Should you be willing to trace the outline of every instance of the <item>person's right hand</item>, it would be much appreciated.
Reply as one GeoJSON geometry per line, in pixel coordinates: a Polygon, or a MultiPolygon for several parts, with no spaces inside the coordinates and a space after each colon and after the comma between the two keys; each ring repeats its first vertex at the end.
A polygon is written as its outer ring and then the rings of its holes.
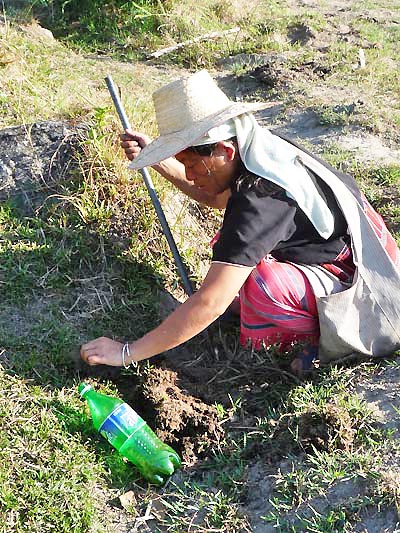
{"type": "Polygon", "coordinates": [[[130,130],[125,130],[125,132],[120,135],[121,142],[120,144],[124,151],[128,159],[132,161],[139,155],[141,151],[145,146],[151,142],[151,138],[147,136],[142,133],[130,130]]]}

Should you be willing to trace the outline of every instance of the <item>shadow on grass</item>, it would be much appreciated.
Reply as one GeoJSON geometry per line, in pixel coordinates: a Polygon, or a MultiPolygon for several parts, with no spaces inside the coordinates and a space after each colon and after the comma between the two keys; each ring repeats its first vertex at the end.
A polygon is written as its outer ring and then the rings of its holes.
{"type": "Polygon", "coordinates": [[[94,453],[96,463],[101,463],[108,473],[110,485],[114,488],[121,489],[133,483],[146,484],[134,466],[128,462],[93,428],[91,420],[87,415],[83,404],[81,409],[75,409],[56,400],[49,403],[49,407],[58,420],[60,424],[67,433],[71,435],[79,435],[82,443],[87,449],[89,453],[94,453]]]}

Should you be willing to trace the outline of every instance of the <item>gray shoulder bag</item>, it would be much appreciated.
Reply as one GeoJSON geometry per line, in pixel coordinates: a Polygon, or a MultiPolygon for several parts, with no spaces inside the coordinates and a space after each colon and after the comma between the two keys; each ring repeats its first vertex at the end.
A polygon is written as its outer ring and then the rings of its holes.
{"type": "Polygon", "coordinates": [[[348,224],[351,236],[353,256],[356,269],[352,286],[344,291],[316,299],[319,314],[320,332],[319,355],[321,363],[325,364],[340,358],[358,355],[380,357],[391,355],[400,348],[400,274],[386,252],[371,226],[362,208],[344,183],[332,172],[308,154],[294,147],[302,163],[318,175],[332,190],[340,206],[348,224]]]}

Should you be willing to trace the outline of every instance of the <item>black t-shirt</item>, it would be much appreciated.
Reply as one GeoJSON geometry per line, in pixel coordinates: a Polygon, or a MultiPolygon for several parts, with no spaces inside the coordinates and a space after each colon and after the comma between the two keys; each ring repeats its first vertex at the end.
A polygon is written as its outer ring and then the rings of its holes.
{"type": "MultiPolygon", "coordinates": [[[[334,216],[334,231],[329,239],[322,238],[295,201],[287,197],[285,190],[263,178],[259,178],[247,172],[243,173],[231,186],[231,196],[228,202],[219,238],[214,246],[212,260],[237,265],[254,266],[269,253],[278,260],[309,264],[321,264],[333,261],[346,244],[350,243],[346,222],[331,189],[312,172],[307,170],[317,183],[324,198],[334,216]]],[[[360,202],[360,193],[354,179],[350,176],[341,173],[321,161],[326,166],[336,174],[350,189],[360,202]]]]}

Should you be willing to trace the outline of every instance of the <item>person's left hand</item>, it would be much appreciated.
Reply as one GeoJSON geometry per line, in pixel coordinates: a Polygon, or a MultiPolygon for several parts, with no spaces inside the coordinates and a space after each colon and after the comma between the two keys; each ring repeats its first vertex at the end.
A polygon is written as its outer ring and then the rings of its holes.
{"type": "Polygon", "coordinates": [[[106,337],[100,337],[89,342],[81,346],[80,354],[82,359],[91,366],[102,364],[112,366],[122,366],[122,350],[123,344],[106,337]]]}

